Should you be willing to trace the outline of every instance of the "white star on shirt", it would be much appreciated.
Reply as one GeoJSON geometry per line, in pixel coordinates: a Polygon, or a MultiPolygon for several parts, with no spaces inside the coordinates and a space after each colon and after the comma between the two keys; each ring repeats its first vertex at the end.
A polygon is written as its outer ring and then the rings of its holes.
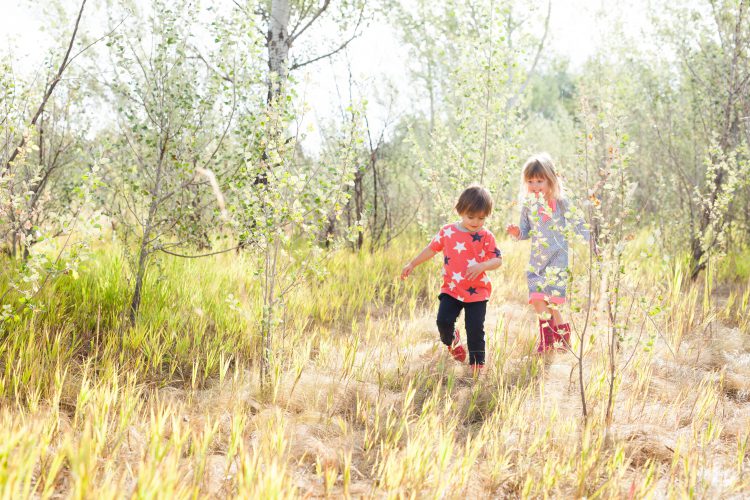
{"type": "Polygon", "coordinates": [[[461,252],[466,250],[464,242],[458,242],[455,247],[454,250],[455,250],[460,254],[461,252]]]}
{"type": "Polygon", "coordinates": [[[454,282],[450,282],[449,285],[448,285],[451,291],[456,287],[456,284],[454,282]]]}
{"type": "Polygon", "coordinates": [[[435,236],[433,240],[434,242],[439,243],[441,239],[441,238],[440,234],[439,234],[435,236]]]}
{"type": "Polygon", "coordinates": [[[486,255],[484,250],[483,250],[479,253],[479,257],[482,258],[486,257],[484,256],[486,255]]]}
{"type": "Polygon", "coordinates": [[[463,278],[462,274],[459,272],[457,273],[453,273],[453,275],[452,279],[457,282],[459,282],[464,279],[463,278]]]}
{"type": "Polygon", "coordinates": [[[474,259],[469,259],[467,262],[467,266],[477,265],[477,261],[474,259]]]}
{"type": "Polygon", "coordinates": [[[458,300],[462,302],[464,302],[465,299],[463,299],[465,298],[460,296],[456,298],[458,299],[458,300]]]}
{"type": "Polygon", "coordinates": [[[443,234],[448,238],[450,238],[454,232],[451,227],[447,227],[449,228],[444,229],[443,234]]]}
{"type": "Polygon", "coordinates": [[[481,280],[481,281],[487,284],[489,284],[491,281],[488,275],[486,273],[481,280]]]}

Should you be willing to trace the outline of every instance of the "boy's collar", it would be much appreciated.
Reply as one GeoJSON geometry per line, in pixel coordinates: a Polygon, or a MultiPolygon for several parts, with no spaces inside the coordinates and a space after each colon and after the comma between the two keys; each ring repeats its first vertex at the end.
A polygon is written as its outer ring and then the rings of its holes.
{"type": "Polygon", "coordinates": [[[453,226],[459,231],[465,233],[478,233],[484,230],[485,229],[481,228],[480,229],[476,231],[472,231],[467,228],[464,227],[460,221],[453,223],[453,226]]]}

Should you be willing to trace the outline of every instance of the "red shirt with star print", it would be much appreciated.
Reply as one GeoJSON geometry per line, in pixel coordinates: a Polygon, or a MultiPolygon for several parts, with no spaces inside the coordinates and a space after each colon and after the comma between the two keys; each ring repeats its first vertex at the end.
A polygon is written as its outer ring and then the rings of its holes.
{"type": "Polygon", "coordinates": [[[466,275],[466,269],[471,265],[483,262],[502,255],[497,247],[494,236],[490,231],[482,229],[476,232],[469,232],[458,228],[456,223],[444,225],[428,246],[435,252],[442,252],[444,261],[441,293],[445,293],[461,301],[468,302],[487,301],[491,294],[491,282],[489,276],[485,273],[481,273],[475,280],[467,280],[466,275]]]}

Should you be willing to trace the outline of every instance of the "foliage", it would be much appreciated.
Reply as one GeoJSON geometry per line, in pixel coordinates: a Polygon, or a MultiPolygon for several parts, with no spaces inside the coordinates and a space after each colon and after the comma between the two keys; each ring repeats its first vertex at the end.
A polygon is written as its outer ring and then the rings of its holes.
{"type": "MultiPolygon", "coordinates": [[[[748,488],[748,336],[750,208],[747,1],[694,2],[684,5],[655,4],[658,51],[635,47],[604,14],[609,41],[580,67],[547,50],[546,2],[377,2],[410,53],[404,82],[369,86],[351,76],[340,116],[326,124],[320,154],[307,153],[303,125],[314,108],[293,72],[330,52],[351,57],[344,49],[365,25],[364,2],[292,1],[287,57],[291,74],[278,94],[268,92],[273,70],[267,57],[270,2],[109,2],[102,43],[80,52],[33,127],[29,112],[45,93],[41,80],[18,75],[12,52],[0,66],[0,236],[10,244],[0,266],[0,456],[0,490],[8,497],[108,496],[225,497],[365,496],[612,497],[741,496],[748,488]],[[487,324],[488,365],[478,380],[450,360],[435,337],[433,311],[441,263],[426,264],[407,283],[395,279],[404,259],[452,211],[453,195],[475,180],[490,187],[499,208],[487,225],[497,234],[505,265],[495,274],[487,324]],[[584,247],[570,226],[571,266],[556,278],[567,282],[569,301],[563,312],[573,326],[572,351],[532,356],[534,316],[528,307],[523,271],[531,248],[499,237],[516,198],[521,159],[539,150],[552,151],[571,202],[571,219],[586,219],[597,245],[584,247]],[[418,97],[405,108],[391,110],[401,87],[413,88],[418,97]],[[383,124],[370,121],[376,105],[389,110],[383,124]]],[[[69,26],[60,3],[52,3],[50,26],[58,39],[69,26]]],[[[100,38],[89,28],[75,52],[100,38]]],[[[55,69],[51,55],[40,74],[55,69]]]]}

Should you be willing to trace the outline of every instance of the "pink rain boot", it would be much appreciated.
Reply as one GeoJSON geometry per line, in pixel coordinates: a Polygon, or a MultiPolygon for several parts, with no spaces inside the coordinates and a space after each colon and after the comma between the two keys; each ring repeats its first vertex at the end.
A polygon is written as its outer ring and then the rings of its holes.
{"type": "Polygon", "coordinates": [[[539,354],[543,353],[549,350],[553,349],[553,345],[555,340],[555,329],[551,325],[549,321],[545,320],[539,319],[539,334],[540,336],[536,351],[539,354]]]}
{"type": "Polygon", "coordinates": [[[570,343],[570,339],[571,331],[569,323],[563,323],[556,326],[556,331],[555,333],[556,341],[563,345],[558,349],[563,350],[567,350],[571,347],[570,343]]]}

